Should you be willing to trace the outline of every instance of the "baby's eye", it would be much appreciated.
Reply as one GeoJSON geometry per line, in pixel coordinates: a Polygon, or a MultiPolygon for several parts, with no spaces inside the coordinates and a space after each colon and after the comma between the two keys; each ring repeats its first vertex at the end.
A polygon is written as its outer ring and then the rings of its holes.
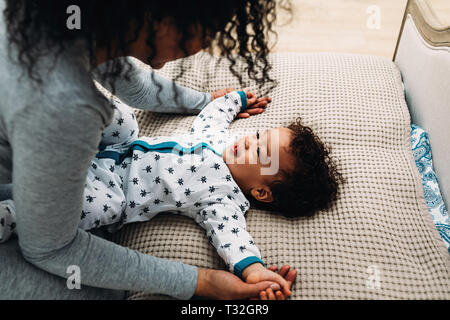
{"type": "Polygon", "coordinates": [[[259,131],[260,130],[257,130],[256,135],[258,142],[258,146],[256,152],[257,150],[257,155],[259,158],[260,154],[259,139],[260,138],[259,131]]]}

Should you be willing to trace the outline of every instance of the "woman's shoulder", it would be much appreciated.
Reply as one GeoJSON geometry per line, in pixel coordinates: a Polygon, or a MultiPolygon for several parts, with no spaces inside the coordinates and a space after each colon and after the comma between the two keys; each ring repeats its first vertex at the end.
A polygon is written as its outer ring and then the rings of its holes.
{"type": "Polygon", "coordinates": [[[5,39],[3,37],[0,41],[0,96],[6,97],[0,105],[0,113],[3,119],[9,116],[17,115],[31,107],[44,113],[50,114],[54,113],[63,116],[72,117],[77,115],[77,110],[84,109],[99,113],[105,124],[109,123],[114,110],[108,100],[99,91],[96,87],[89,71],[88,60],[83,53],[84,49],[82,43],[77,43],[56,57],[51,54],[41,58],[34,71],[42,80],[40,84],[30,78],[27,68],[16,61],[17,54],[12,47],[10,55],[5,39]]]}

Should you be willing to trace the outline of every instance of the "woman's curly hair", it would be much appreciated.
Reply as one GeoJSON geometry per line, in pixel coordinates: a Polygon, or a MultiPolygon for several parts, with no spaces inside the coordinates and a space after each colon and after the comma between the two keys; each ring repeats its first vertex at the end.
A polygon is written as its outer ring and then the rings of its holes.
{"type": "MultiPolygon", "coordinates": [[[[244,59],[249,79],[255,81],[260,88],[269,84],[269,92],[277,83],[268,75],[271,68],[268,58],[269,48],[269,34],[276,34],[273,29],[277,13],[277,9],[281,8],[287,12],[291,12],[290,0],[282,0],[277,7],[276,0],[228,0],[224,1],[196,0],[187,1],[183,0],[137,0],[133,1],[115,0],[104,1],[96,0],[6,0],[7,6],[4,12],[10,46],[14,45],[18,50],[17,62],[24,65],[30,78],[41,84],[42,79],[35,68],[41,57],[51,54],[59,55],[68,47],[72,46],[75,40],[81,39],[86,41],[92,71],[96,67],[95,47],[99,46],[106,48],[108,61],[113,57],[126,55],[131,43],[135,42],[143,28],[148,25],[148,36],[146,42],[152,53],[147,62],[155,55],[153,24],[160,22],[166,18],[172,18],[181,36],[180,47],[187,55],[186,41],[193,37],[192,30],[200,26],[205,48],[213,44],[219,49],[219,53],[230,61],[230,70],[239,79],[241,86],[245,86],[242,76],[236,68],[236,59],[244,59]],[[79,6],[81,13],[81,29],[70,30],[66,26],[69,15],[66,10],[73,5],[79,6]],[[130,40],[130,31],[133,36],[130,40]]],[[[125,72],[125,77],[131,67],[117,61],[110,64],[102,75],[103,79],[114,79],[125,72]]],[[[182,71],[176,79],[182,76],[182,71]]]]}
{"type": "Polygon", "coordinates": [[[302,125],[300,117],[296,121],[287,127],[292,131],[292,140],[290,144],[290,152],[295,158],[295,167],[294,172],[281,172],[282,180],[277,180],[270,185],[274,201],[268,204],[260,202],[256,203],[252,201],[253,204],[262,209],[279,212],[287,218],[301,217],[305,216],[310,218],[316,211],[328,209],[337,198],[339,184],[344,182],[342,175],[338,172],[337,167],[330,155],[330,151],[313,131],[310,127],[302,125]]]}

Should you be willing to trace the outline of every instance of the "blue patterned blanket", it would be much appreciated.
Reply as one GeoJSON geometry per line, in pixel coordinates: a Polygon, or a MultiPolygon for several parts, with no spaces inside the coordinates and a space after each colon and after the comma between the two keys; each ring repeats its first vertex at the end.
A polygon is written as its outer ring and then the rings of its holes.
{"type": "Polygon", "coordinates": [[[412,123],[411,128],[411,142],[414,159],[417,167],[422,177],[422,185],[424,190],[424,194],[428,209],[431,215],[435,225],[440,235],[444,241],[450,254],[450,221],[448,212],[443,200],[438,184],[438,180],[433,167],[431,149],[428,134],[420,127],[412,123]]]}

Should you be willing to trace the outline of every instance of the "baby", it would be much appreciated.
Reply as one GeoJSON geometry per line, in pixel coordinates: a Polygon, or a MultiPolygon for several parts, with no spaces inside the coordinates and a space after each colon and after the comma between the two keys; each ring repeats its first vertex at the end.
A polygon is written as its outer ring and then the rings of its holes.
{"type": "MultiPolygon", "coordinates": [[[[239,138],[227,129],[237,114],[256,102],[255,96],[249,91],[233,91],[207,105],[196,118],[188,134],[166,137],[138,137],[138,125],[132,109],[116,101],[113,123],[103,132],[99,152],[91,163],[86,180],[80,224],[81,228],[87,230],[106,226],[111,233],[127,223],[150,220],[160,212],[178,213],[192,218],[205,229],[207,237],[232,272],[246,281],[254,283],[279,276],[279,283],[283,285],[285,281],[282,277],[265,268],[259,251],[253,239],[246,229],[245,214],[251,204],[281,213],[288,217],[308,216],[319,210],[328,208],[337,195],[337,172],[324,146],[308,127],[303,127],[299,121],[286,128],[278,128],[259,132],[239,138]]],[[[8,238],[8,228],[14,224],[14,207],[12,201],[6,201],[11,217],[4,218],[0,227],[1,242],[8,238]]]]}

